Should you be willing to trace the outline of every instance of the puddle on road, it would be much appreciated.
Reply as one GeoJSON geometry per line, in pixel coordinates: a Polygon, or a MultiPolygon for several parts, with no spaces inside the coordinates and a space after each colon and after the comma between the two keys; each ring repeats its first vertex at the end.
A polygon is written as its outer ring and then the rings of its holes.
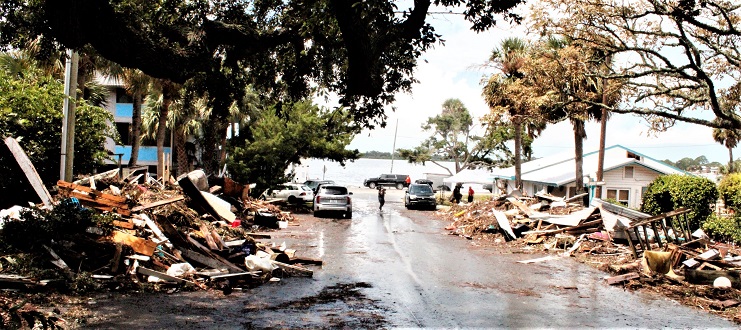
{"type": "Polygon", "coordinates": [[[247,320],[241,324],[246,328],[267,328],[280,327],[314,329],[340,328],[363,329],[374,329],[387,327],[388,323],[384,315],[388,312],[385,308],[381,307],[379,301],[367,297],[360,289],[371,288],[370,284],[363,282],[356,283],[342,283],[325,287],[315,295],[303,297],[275,305],[260,305],[246,304],[244,309],[247,320]],[[254,319],[250,319],[249,315],[255,315],[254,319]]]}

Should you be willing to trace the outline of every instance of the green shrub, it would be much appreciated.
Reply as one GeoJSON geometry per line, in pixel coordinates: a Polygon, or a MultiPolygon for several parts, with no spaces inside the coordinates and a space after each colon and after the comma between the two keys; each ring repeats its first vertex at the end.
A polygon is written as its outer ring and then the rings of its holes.
{"type": "Polygon", "coordinates": [[[649,185],[644,195],[641,210],[643,212],[655,215],[683,207],[691,209],[691,211],[688,215],[690,224],[693,229],[700,228],[701,224],[711,215],[712,211],[710,205],[716,202],[718,195],[718,190],[716,184],[706,178],[675,174],[671,175],[660,176],[649,185]]]}
{"type": "Polygon", "coordinates": [[[118,216],[109,214],[102,215],[94,213],[92,209],[85,208],[72,203],[62,202],[49,211],[35,208],[21,212],[21,220],[12,220],[6,221],[0,233],[0,250],[10,251],[12,249],[23,252],[39,251],[45,243],[49,245],[51,241],[72,240],[79,235],[84,235],[87,227],[98,227],[108,234],[112,229],[112,221],[118,216]]]}
{"type": "Polygon", "coordinates": [[[734,173],[725,176],[721,181],[718,186],[719,193],[724,202],[727,207],[737,211],[741,210],[741,173],[734,173]]]}
{"type": "Polygon", "coordinates": [[[736,215],[729,217],[722,217],[712,214],[702,226],[703,230],[711,237],[718,240],[727,241],[732,241],[737,243],[741,243],[741,218],[736,215]]]}

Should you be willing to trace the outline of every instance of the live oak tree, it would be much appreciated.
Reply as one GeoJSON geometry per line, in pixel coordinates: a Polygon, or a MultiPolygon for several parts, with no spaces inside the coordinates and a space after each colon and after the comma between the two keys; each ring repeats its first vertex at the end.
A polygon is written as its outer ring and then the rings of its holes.
{"type": "Polygon", "coordinates": [[[510,153],[504,142],[511,140],[511,127],[503,123],[497,123],[481,122],[485,134],[480,136],[475,134],[473,130],[475,126],[473,119],[464,104],[458,99],[446,99],[442,105],[442,113],[430,118],[421,127],[426,131],[432,132],[430,136],[417,147],[413,149],[398,149],[400,157],[406,159],[411,163],[421,163],[430,162],[443,168],[452,175],[450,169],[440,164],[436,158],[454,161],[455,167],[455,174],[465,169],[499,164],[504,162],[504,156],[510,153]]]}
{"type": "MultiPolygon", "coordinates": [[[[240,98],[245,86],[252,84],[261,94],[288,102],[295,102],[311,95],[317,89],[328,95],[336,94],[344,107],[351,110],[353,121],[367,127],[385,124],[384,106],[392,103],[397,92],[408,92],[415,81],[413,74],[417,58],[442,39],[428,21],[434,11],[447,12],[457,9],[477,32],[492,27],[498,18],[515,20],[520,18],[507,12],[522,0],[485,1],[481,0],[413,0],[407,7],[399,8],[396,1],[322,0],[315,1],[239,0],[170,0],[154,1],[132,0],[103,1],[99,0],[8,0],[0,3],[0,37],[3,44],[17,46],[38,36],[44,36],[47,48],[61,46],[79,49],[87,44],[101,55],[126,67],[139,69],[148,75],[175,83],[200,85],[201,95],[209,95],[214,125],[207,133],[224,131],[228,124],[228,109],[233,100],[240,98]]],[[[204,143],[215,147],[220,136],[207,136],[204,143]]]]}
{"type": "Polygon", "coordinates": [[[612,113],[632,113],[645,116],[655,130],[667,129],[677,120],[714,127],[741,129],[741,119],[736,111],[723,106],[723,97],[739,97],[732,93],[724,95],[724,91],[738,88],[741,76],[741,6],[738,2],[721,0],[685,1],[657,0],[639,0],[627,2],[612,0],[544,0],[537,3],[531,12],[537,23],[533,27],[542,34],[567,35],[594,48],[601,49],[615,60],[616,64],[611,72],[600,76],[624,79],[623,101],[608,107],[612,113]]]}
{"type": "Polygon", "coordinates": [[[254,109],[246,125],[242,126],[237,137],[232,139],[230,148],[231,156],[227,161],[230,174],[235,180],[246,183],[256,183],[262,189],[287,180],[284,171],[289,165],[299,163],[302,158],[310,157],[323,158],[338,162],[344,166],[346,160],[353,160],[359,157],[359,151],[346,149],[354,136],[360,131],[360,127],[352,123],[352,116],[347,109],[321,109],[307,100],[292,104],[282,103],[254,109]]]}

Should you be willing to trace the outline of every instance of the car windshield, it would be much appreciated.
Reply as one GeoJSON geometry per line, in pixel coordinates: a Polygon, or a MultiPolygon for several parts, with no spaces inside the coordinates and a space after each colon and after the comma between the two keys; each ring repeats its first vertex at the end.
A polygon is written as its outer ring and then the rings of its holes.
{"type": "Polygon", "coordinates": [[[330,195],[346,195],[348,190],[344,187],[322,187],[321,189],[321,193],[323,194],[330,195]]]}
{"type": "Polygon", "coordinates": [[[301,189],[305,191],[311,191],[313,190],[309,187],[304,185],[305,186],[301,186],[301,189]]]}
{"type": "Polygon", "coordinates": [[[409,190],[410,194],[430,193],[432,193],[432,190],[430,186],[428,185],[412,185],[409,190]]]}

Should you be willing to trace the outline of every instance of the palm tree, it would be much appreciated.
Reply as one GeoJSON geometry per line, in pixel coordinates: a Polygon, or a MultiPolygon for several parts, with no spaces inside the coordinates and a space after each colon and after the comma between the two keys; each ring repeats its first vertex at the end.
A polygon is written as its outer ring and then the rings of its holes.
{"type": "Polygon", "coordinates": [[[522,125],[528,115],[529,107],[522,97],[512,92],[524,90],[517,88],[525,74],[521,71],[524,64],[528,46],[526,42],[519,38],[508,38],[503,40],[499,48],[493,50],[489,60],[499,69],[500,73],[491,76],[484,88],[483,95],[492,112],[492,117],[508,116],[514,128],[514,145],[515,189],[522,189],[521,165],[522,161],[521,151],[522,147],[522,125]]]}
{"type": "Polygon", "coordinates": [[[741,139],[741,135],[738,130],[732,129],[714,128],[712,134],[714,140],[719,143],[723,145],[728,149],[729,155],[728,173],[734,173],[733,160],[733,150],[741,139]]]}

